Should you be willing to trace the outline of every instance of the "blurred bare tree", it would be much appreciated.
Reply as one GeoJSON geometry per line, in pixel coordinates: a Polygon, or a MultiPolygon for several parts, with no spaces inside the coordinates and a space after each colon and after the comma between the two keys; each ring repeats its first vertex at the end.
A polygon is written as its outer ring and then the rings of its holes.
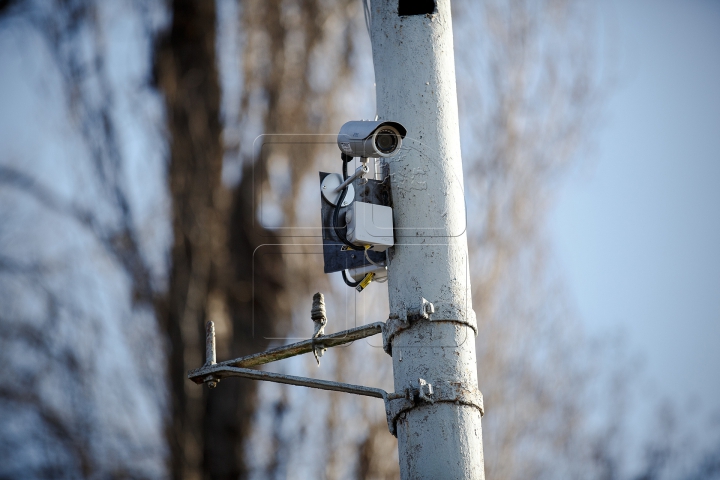
{"type": "MultiPolygon", "coordinates": [[[[387,299],[378,287],[353,296],[336,277],[322,275],[317,253],[316,171],[339,169],[333,135],[344,120],[373,115],[372,69],[365,3],[355,0],[100,2],[89,0],[0,0],[0,46],[18,38],[40,52],[48,84],[59,85],[46,110],[69,124],[37,135],[63,151],[49,156],[48,164],[33,158],[0,157],[0,362],[0,478],[398,478],[397,443],[387,430],[382,405],[376,400],[229,379],[210,392],[187,381],[186,372],[203,364],[203,322],[215,321],[220,359],[256,352],[290,337],[308,337],[310,295],[319,288],[327,293],[331,332],[345,328],[343,322],[377,321],[387,314],[387,299]],[[238,32],[228,40],[219,29],[238,32]]],[[[484,440],[487,478],[623,478],[619,415],[599,429],[590,425],[599,408],[591,399],[598,367],[564,297],[561,279],[552,269],[542,228],[554,185],[586,149],[608,85],[593,6],[580,0],[458,1],[454,3],[455,44],[466,182],[474,305],[479,320],[478,355],[480,386],[485,396],[484,440]]],[[[271,369],[392,388],[391,361],[376,343],[359,342],[327,353],[319,370],[309,357],[274,364],[271,369]]],[[[643,478],[663,478],[674,444],[651,445],[643,478]]],[[[717,455],[709,455],[688,470],[691,478],[709,478],[718,471],[717,455]]],[[[613,406],[623,403],[622,378],[613,387],[613,406]]]]}
{"type": "Polygon", "coordinates": [[[590,450],[580,451],[591,440],[584,424],[592,409],[587,399],[587,381],[592,377],[588,353],[577,347],[585,343],[564,300],[562,285],[549,269],[543,227],[553,188],[566,168],[581,159],[600,113],[599,109],[609,78],[601,69],[597,12],[590,4],[580,1],[524,1],[500,2],[488,0],[480,6],[466,2],[456,2],[456,39],[474,48],[457,49],[460,107],[464,137],[473,139],[464,150],[469,217],[475,220],[469,224],[472,262],[474,307],[479,319],[478,350],[479,381],[487,406],[484,428],[486,471],[489,478],[557,478],[559,465],[569,468],[574,461],[582,470],[568,475],[593,477],[590,450]]]}
{"type": "MultiPolygon", "coordinates": [[[[162,274],[148,210],[139,212],[133,184],[134,173],[127,164],[125,139],[137,126],[153,131],[152,122],[129,127],[117,124],[125,109],[142,104],[137,117],[147,120],[157,102],[155,94],[133,69],[119,75],[107,61],[112,50],[106,42],[106,11],[93,2],[49,2],[13,1],[0,4],[4,52],[11,46],[28,45],[29,58],[39,60],[43,73],[32,72],[28,83],[46,86],[36,92],[45,114],[39,118],[34,146],[57,143],[50,160],[30,150],[36,157],[16,158],[11,150],[4,150],[0,168],[2,230],[0,272],[0,316],[2,371],[0,375],[0,398],[2,442],[0,476],[7,478],[142,478],[161,475],[165,449],[159,427],[166,392],[156,378],[164,376],[162,345],[154,323],[154,292],[162,274]],[[123,82],[138,82],[140,88],[125,97],[121,93],[123,82]],[[55,139],[42,128],[55,128],[55,139]],[[62,118],[53,125],[50,118],[62,118]]],[[[147,47],[158,16],[149,9],[125,9],[120,6],[115,11],[146,35],[132,46],[141,51],[147,47]]],[[[25,90],[22,102],[29,104],[34,97],[25,90]]],[[[22,119],[22,110],[9,110],[22,119]]],[[[143,184],[153,188],[152,179],[143,184]]],[[[30,68],[32,61],[19,67],[30,68]]]]}
{"type": "MultiPolygon", "coordinates": [[[[255,251],[262,245],[281,243],[276,234],[255,219],[259,198],[268,181],[268,157],[245,145],[224,145],[220,109],[221,95],[216,56],[216,8],[213,2],[174,0],[171,7],[172,24],[158,43],[155,72],[166,102],[170,149],[169,187],[172,196],[174,241],[168,298],[164,304],[163,325],[171,342],[170,365],[173,417],[170,423],[171,469],[172,478],[199,478],[203,472],[210,478],[243,478],[247,471],[242,453],[256,401],[254,382],[247,381],[224,382],[211,393],[187,382],[185,372],[202,364],[203,341],[202,326],[207,319],[217,323],[221,357],[239,356],[266,349],[270,340],[288,323],[292,299],[285,294],[289,278],[302,279],[302,268],[295,271],[282,264],[280,255],[255,251]],[[222,182],[223,160],[226,148],[242,156],[239,161],[240,180],[230,187],[222,182]]],[[[262,132],[301,134],[323,130],[332,107],[333,91],[346,78],[348,67],[344,60],[324,85],[313,85],[314,61],[326,43],[327,29],[339,22],[327,22],[328,16],[339,16],[341,29],[349,2],[334,3],[332,9],[318,1],[278,2],[244,2],[238,25],[244,36],[241,106],[241,122],[260,124],[262,132]]],[[[283,213],[291,225],[299,186],[312,164],[312,148],[289,162],[290,181],[281,201],[283,213]]],[[[345,49],[348,38],[344,33],[336,48],[345,49]]]]}

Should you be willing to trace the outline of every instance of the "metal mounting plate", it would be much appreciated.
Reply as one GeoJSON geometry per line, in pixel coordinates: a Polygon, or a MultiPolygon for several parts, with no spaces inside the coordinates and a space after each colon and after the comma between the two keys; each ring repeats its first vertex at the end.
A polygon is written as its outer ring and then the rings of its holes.
{"type": "MultiPolygon", "coordinates": [[[[321,194],[321,216],[323,243],[324,273],[329,273],[371,265],[365,258],[363,252],[345,249],[343,244],[336,235],[332,226],[332,219],[335,207],[325,196],[321,194]]],[[[348,199],[348,202],[359,201],[391,206],[391,200],[389,182],[389,178],[384,182],[370,180],[364,185],[353,189],[353,198],[348,199]]],[[[386,259],[386,253],[369,250],[368,255],[375,263],[383,263],[386,259]]],[[[349,207],[341,206],[339,214],[341,229],[345,229],[345,214],[349,207]]],[[[326,177],[339,174],[319,172],[321,187],[326,177]]]]}
{"type": "MultiPolygon", "coordinates": [[[[336,205],[340,192],[335,192],[335,190],[342,182],[342,175],[335,173],[336,174],[330,173],[321,181],[321,192],[324,198],[332,205],[336,205]]],[[[348,190],[341,206],[344,207],[348,206],[354,200],[355,194],[355,189],[351,183],[347,188],[348,190]]]]}

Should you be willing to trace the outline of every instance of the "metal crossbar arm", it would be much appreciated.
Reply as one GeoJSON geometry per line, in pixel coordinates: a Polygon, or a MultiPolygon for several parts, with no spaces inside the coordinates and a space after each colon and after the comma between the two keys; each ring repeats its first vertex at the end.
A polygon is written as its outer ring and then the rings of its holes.
{"type": "MultiPolygon", "coordinates": [[[[271,349],[264,352],[254,354],[214,364],[214,353],[211,354],[212,360],[208,357],[208,363],[202,368],[189,372],[188,378],[199,384],[203,383],[208,373],[204,373],[209,366],[226,367],[253,367],[311,352],[317,347],[329,348],[345,344],[381,333],[384,325],[382,321],[339,332],[271,349]]],[[[209,329],[207,339],[208,345],[214,344],[214,328],[211,334],[209,329]]]]}
{"type": "Polygon", "coordinates": [[[337,382],[282,374],[216,364],[211,366],[204,367],[195,371],[190,374],[189,378],[197,383],[201,383],[210,375],[216,380],[227,377],[240,377],[285,384],[309,387],[324,390],[336,391],[378,398],[387,399],[387,392],[381,389],[337,382]]]}
{"type": "Polygon", "coordinates": [[[206,383],[213,389],[221,379],[229,377],[239,377],[331,391],[341,392],[383,399],[389,431],[397,437],[397,421],[400,416],[421,404],[449,403],[474,407],[483,412],[482,394],[476,389],[467,389],[456,382],[439,382],[433,385],[422,378],[399,392],[389,393],[382,389],[331,381],[256,370],[244,367],[264,364],[313,351],[317,348],[327,348],[345,344],[383,332],[387,324],[379,322],[325,336],[321,336],[263,352],[216,364],[215,341],[215,331],[213,321],[206,323],[206,362],[204,366],[188,373],[188,378],[198,384],[206,383]]]}

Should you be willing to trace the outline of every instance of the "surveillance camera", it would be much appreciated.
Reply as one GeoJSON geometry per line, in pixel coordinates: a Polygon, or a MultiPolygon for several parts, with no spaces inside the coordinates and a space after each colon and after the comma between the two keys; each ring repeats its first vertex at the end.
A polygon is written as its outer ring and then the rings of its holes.
{"type": "Polygon", "coordinates": [[[358,157],[375,158],[392,156],[400,149],[403,139],[407,133],[405,128],[397,122],[363,121],[351,121],[344,124],[339,132],[337,142],[342,152],[351,157],[358,157]]]}

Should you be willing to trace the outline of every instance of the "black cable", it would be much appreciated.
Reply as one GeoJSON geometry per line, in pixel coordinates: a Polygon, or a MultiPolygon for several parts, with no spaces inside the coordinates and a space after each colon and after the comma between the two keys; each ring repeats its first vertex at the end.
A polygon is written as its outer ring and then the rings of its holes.
{"type": "Polygon", "coordinates": [[[343,279],[346,284],[347,285],[354,288],[355,287],[357,287],[362,281],[362,279],[356,282],[352,282],[348,279],[346,275],[345,270],[342,270],[342,275],[343,279]]]}
{"type": "MultiPolygon", "coordinates": [[[[348,241],[344,233],[341,233],[338,227],[339,213],[342,203],[346,196],[348,187],[345,187],[342,191],[337,199],[332,219],[332,225],[335,233],[339,240],[351,250],[361,251],[365,248],[353,244],[348,241]]],[[[347,180],[348,176],[347,169],[347,164],[354,159],[343,153],[342,152],[341,157],[343,164],[342,170],[343,172],[343,181],[347,180]]]]}
{"type": "MultiPolygon", "coordinates": [[[[350,243],[343,234],[339,231],[337,226],[339,217],[339,211],[343,201],[347,193],[347,187],[345,187],[340,194],[337,200],[333,214],[332,221],[332,225],[335,233],[339,240],[352,250],[365,250],[361,247],[358,247],[350,243]]],[[[343,164],[342,170],[343,174],[343,182],[348,178],[347,164],[354,159],[342,152],[341,157],[343,164]]],[[[356,288],[362,281],[362,279],[356,282],[351,282],[348,278],[344,268],[341,272],[344,281],[349,287],[356,288]]]]}

